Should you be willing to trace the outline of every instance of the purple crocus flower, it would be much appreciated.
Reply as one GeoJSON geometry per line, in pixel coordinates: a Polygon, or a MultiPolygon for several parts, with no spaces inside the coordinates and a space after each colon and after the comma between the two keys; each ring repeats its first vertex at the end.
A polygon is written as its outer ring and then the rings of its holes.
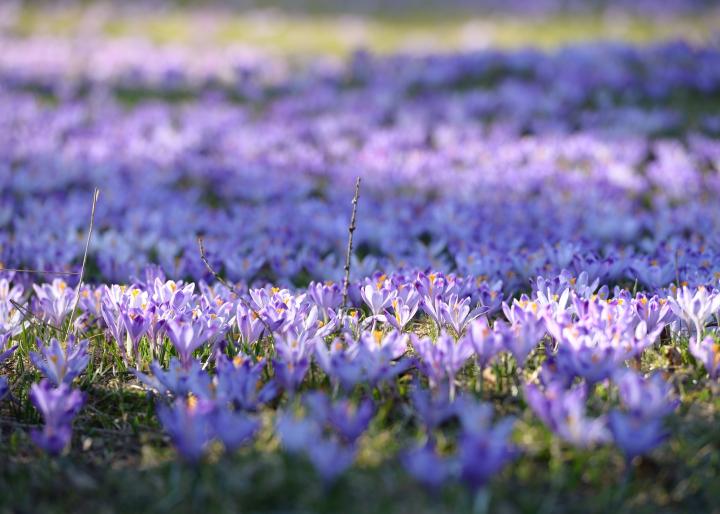
{"type": "Polygon", "coordinates": [[[260,318],[253,312],[242,304],[238,304],[236,315],[236,322],[243,342],[247,344],[252,344],[258,341],[264,329],[264,326],[260,318]]]}
{"type": "Polygon", "coordinates": [[[262,384],[262,375],[266,364],[262,361],[255,363],[248,357],[241,355],[236,356],[232,361],[223,355],[217,360],[216,391],[217,397],[234,404],[237,409],[252,411],[256,410],[259,406],[270,401],[276,396],[278,391],[277,384],[272,380],[262,384]]]}
{"type": "Polygon", "coordinates": [[[140,339],[147,333],[153,320],[154,314],[154,307],[150,307],[145,310],[134,308],[125,309],[121,310],[120,315],[121,320],[124,326],[127,340],[125,343],[125,351],[127,355],[136,356],[140,339]]]}
{"type": "Polygon", "coordinates": [[[372,319],[384,319],[383,312],[391,303],[397,292],[393,289],[389,289],[382,287],[381,281],[376,284],[368,284],[360,289],[361,296],[363,300],[370,309],[372,319]]]}
{"type": "Polygon", "coordinates": [[[720,343],[717,343],[713,337],[709,336],[698,342],[697,338],[691,338],[689,345],[689,349],[692,355],[704,365],[711,379],[717,379],[720,375],[720,343]]]}
{"type": "Polygon", "coordinates": [[[60,327],[72,308],[73,301],[75,294],[74,290],[68,286],[66,282],[60,279],[55,279],[51,284],[33,285],[34,290],[37,298],[40,311],[40,315],[43,319],[52,323],[56,326],[60,327]]]}
{"type": "MultiPolygon", "coordinates": [[[[1,364],[5,361],[17,350],[18,346],[17,344],[0,353],[0,364],[1,364]]],[[[3,348],[4,345],[1,345],[0,348],[3,348]]]]}
{"type": "Polygon", "coordinates": [[[448,459],[439,455],[434,445],[429,442],[427,444],[417,447],[405,452],[401,456],[401,461],[406,471],[416,480],[426,486],[434,490],[438,489],[442,484],[451,474],[451,464],[448,459]]]}
{"type": "Polygon", "coordinates": [[[535,384],[527,384],[524,389],[527,403],[548,428],[564,440],[578,447],[587,447],[608,441],[610,437],[603,417],[592,419],[587,417],[585,411],[586,390],[584,386],[578,386],[566,390],[561,383],[551,383],[542,392],[535,384]]]}
{"type": "Polygon", "coordinates": [[[453,329],[458,336],[462,335],[467,325],[487,311],[486,307],[478,306],[471,308],[471,297],[461,299],[455,294],[451,294],[446,302],[439,303],[442,320],[453,329]]]}
{"type": "Polygon", "coordinates": [[[508,417],[504,418],[492,425],[492,408],[488,405],[466,400],[462,400],[458,406],[462,428],[462,432],[459,443],[458,458],[460,462],[461,474],[462,479],[472,491],[477,491],[486,485],[491,478],[506,466],[506,464],[518,455],[518,450],[509,440],[514,427],[515,419],[508,417]]]}
{"type": "Polygon", "coordinates": [[[330,310],[334,311],[341,306],[342,300],[342,291],[339,285],[335,283],[319,283],[311,282],[307,288],[309,297],[322,312],[325,317],[327,317],[330,310]]]}
{"type": "Polygon", "coordinates": [[[443,331],[434,343],[430,338],[411,335],[413,346],[421,359],[421,368],[429,379],[432,386],[435,387],[447,378],[450,388],[450,396],[454,398],[454,382],[455,376],[460,369],[473,354],[473,347],[466,338],[456,342],[454,338],[443,331]]]}
{"type": "Polygon", "coordinates": [[[233,411],[226,409],[218,409],[213,420],[213,426],[216,437],[220,440],[228,451],[232,451],[247,443],[254,435],[257,431],[260,425],[258,421],[242,413],[233,411]]]}
{"type": "Polygon", "coordinates": [[[628,411],[627,413],[616,410],[612,411],[609,416],[609,426],[616,443],[623,451],[629,460],[634,457],[648,452],[661,443],[667,436],[661,420],[676,409],[679,403],[672,395],[672,387],[657,373],[646,379],[636,372],[629,369],[617,371],[613,378],[618,387],[622,403],[628,411]]]}
{"type": "Polygon", "coordinates": [[[416,383],[411,393],[411,398],[414,408],[414,412],[419,418],[429,433],[456,413],[455,405],[449,399],[446,391],[433,391],[423,388],[417,383],[416,383]]]}
{"type": "Polygon", "coordinates": [[[212,398],[211,389],[212,384],[211,378],[196,360],[192,361],[188,367],[183,366],[179,360],[173,356],[166,371],[157,361],[153,361],[150,365],[152,377],[136,370],[132,370],[136,377],[147,387],[162,395],[169,395],[180,397],[192,394],[201,398],[212,398]]]}
{"type": "Polygon", "coordinates": [[[338,476],[348,469],[355,460],[356,451],[355,446],[341,443],[334,438],[325,437],[314,441],[306,450],[306,454],[315,469],[325,483],[330,483],[336,480],[338,476]]]}
{"type": "Polygon", "coordinates": [[[673,312],[689,326],[692,326],[695,330],[695,335],[697,340],[702,340],[703,332],[706,323],[709,318],[720,310],[720,294],[710,292],[703,286],[698,287],[694,294],[688,287],[684,287],[677,292],[677,296],[668,298],[673,312]]]}
{"type": "Polygon", "coordinates": [[[4,399],[9,393],[9,386],[7,378],[4,376],[0,376],[0,401],[4,399]]]}
{"type": "Polygon", "coordinates": [[[398,331],[402,331],[412,319],[418,311],[420,303],[419,299],[416,295],[411,297],[413,299],[407,301],[398,296],[391,301],[392,309],[392,314],[389,310],[385,310],[385,320],[398,331]]]}
{"type": "Polygon", "coordinates": [[[537,319],[531,314],[529,315],[521,311],[513,324],[509,326],[500,320],[495,323],[495,331],[501,338],[503,347],[512,354],[520,367],[524,366],[527,359],[531,352],[535,349],[546,332],[542,320],[537,319]]]}
{"type": "Polygon", "coordinates": [[[673,412],[679,404],[679,400],[673,397],[673,389],[670,383],[666,382],[657,371],[648,378],[643,378],[638,372],[625,368],[616,372],[613,376],[613,380],[617,385],[622,403],[632,414],[644,418],[661,418],[673,412]]]}
{"type": "Polygon", "coordinates": [[[464,337],[472,346],[481,369],[487,367],[500,350],[502,345],[502,335],[495,332],[489,327],[487,319],[482,317],[473,321],[469,326],[466,334],[464,337]]]}
{"type": "Polygon", "coordinates": [[[668,434],[664,428],[661,419],[645,417],[630,413],[626,413],[615,410],[610,412],[608,419],[608,423],[615,442],[625,454],[628,460],[632,460],[636,456],[645,454],[661,444],[667,438],[668,434]]]}
{"type": "Polygon", "coordinates": [[[275,428],[284,448],[291,453],[298,453],[303,451],[313,445],[322,435],[322,430],[320,425],[316,420],[309,417],[304,418],[298,417],[288,412],[283,412],[278,414],[275,428]]]}
{"type": "Polygon", "coordinates": [[[303,357],[295,361],[287,361],[280,359],[272,359],[276,382],[281,385],[286,391],[291,392],[295,391],[302,382],[309,368],[310,362],[309,357],[303,357]]]}
{"type": "Polygon", "coordinates": [[[193,464],[201,459],[213,437],[213,427],[215,419],[213,402],[200,399],[194,396],[176,399],[171,405],[159,404],[157,408],[157,415],[164,429],[169,435],[175,447],[182,457],[193,464]]]}
{"type": "Polygon", "coordinates": [[[40,382],[31,386],[29,395],[32,402],[41,413],[44,420],[43,430],[33,430],[30,435],[35,444],[51,455],[55,456],[60,454],[70,442],[72,430],[71,425],[73,419],[81,408],[84,402],[84,396],[80,391],[71,389],[67,384],[61,383],[59,387],[53,387],[48,380],[44,379],[40,382]]]}
{"type": "Polygon", "coordinates": [[[30,359],[34,366],[40,370],[46,378],[50,380],[56,387],[63,383],[70,385],[74,379],[87,367],[89,360],[87,340],[76,342],[74,337],[70,336],[65,349],[61,343],[55,338],[51,339],[48,345],[44,345],[38,338],[37,342],[40,352],[30,352],[30,359]]]}
{"type": "Polygon", "coordinates": [[[214,335],[214,331],[206,324],[199,319],[176,319],[167,321],[167,333],[170,340],[178,353],[183,366],[189,367],[192,359],[192,353],[206,343],[210,337],[214,335]]]}
{"type": "Polygon", "coordinates": [[[362,435],[367,428],[374,414],[374,409],[372,401],[367,399],[357,404],[352,403],[348,400],[344,399],[336,402],[330,405],[327,418],[328,422],[346,442],[353,443],[362,435]]]}

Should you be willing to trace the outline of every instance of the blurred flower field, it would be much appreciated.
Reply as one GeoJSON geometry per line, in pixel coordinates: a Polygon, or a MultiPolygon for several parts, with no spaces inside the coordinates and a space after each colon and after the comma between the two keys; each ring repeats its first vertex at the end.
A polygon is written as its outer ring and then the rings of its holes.
{"type": "Polygon", "coordinates": [[[405,0],[383,5],[371,2],[293,4],[12,2],[0,6],[0,490],[0,512],[584,512],[720,512],[720,40],[718,7],[700,0],[649,1],[416,2],[405,0]]]}

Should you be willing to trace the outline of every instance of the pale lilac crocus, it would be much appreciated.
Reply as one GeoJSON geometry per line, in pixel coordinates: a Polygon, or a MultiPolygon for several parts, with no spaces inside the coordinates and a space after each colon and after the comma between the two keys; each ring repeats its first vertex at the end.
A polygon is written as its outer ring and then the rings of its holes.
{"type": "Polygon", "coordinates": [[[178,353],[181,362],[183,366],[188,367],[192,359],[193,352],[202,346],[214,335],[215,331],[200,319],[193,318],[189,319],[184,319],[180,318],[167,321],[167,333],[171,342],[178,353]]]}
{"type": "Polygon", "coordinates": [[[74,379],[82,373],[89,363],[88,346],[88,340],[77,341],[71,335],[65,346],[56,338],[52,338],[46,346],[38,338],[37,343],[40,352],[30,352],[30,358],[35,367],[39,369],[45,377],[51,381],[56,387],[63,383],[70,385],[74,379]]]}
{"type": "Polygon", "coordinates": [[[609,441],[610,437],[604,417],[590,418],[586,416],[586,390],[584,386],[577,386],[567,390],[562,383],[550,383],[543,392],[535,384],[526,384],[524,389],[526,402],[549,429],[561,438],[575,446],[584,448],[609,441]]]}
{"type": "Polygon", "coordinates": [[[720,294],[715,292],[711,292],[703,286],[698,287],[694,293],[687,287],[685,286],[677,292],[675,297],[669,297],[668,300],[674,313],[689,326],[694,326],[697,340],[701,340],[706,323],[709,318],[720,310],[720,294]]]}
{"type": "Polygon", "coordinates": [[[43,284],[41,285],[33,284],[33,288],[37,299],[41,318],[52,323],[56,326],[60,327],[71,310],[75,293],[73,289],[69,287],[65,281],[61,279],[54,279],[51,284],[43,284]]]}
{"type": "Polygon", "coordinates": [[[392,310],[392,314],[389,310],[385,310],[385,318],[387,322],[399,331],[403,330],[416,314],[419,308],[420,302],[418,297],[414,296],[412,300],[406,301],[399,297],[393,298],[391,302],[392,310]]]}
{"type": "Polygon", "coordinates": [[[448,380],[450,398],[454,397],[455,386],[454,382],[456,374],[473,354],[473,347],[466,338],[456,342],[452,336],[442,331],[434,343],[429,337],[418,337],[413,334],[411,336],[412,343],[415,350],[421,358],[421,368],[429,379],[432,386],[436,387],[445,380],[448,380]]]}
{"type": "Polygon", "coordinates": [[[472,298],[468,297],[461,299],[455,294],[451,294],[446,302],[439,302],[440,314],[442,321],[453,329],[458,336],[462,335],[467,325],[487,311],[486,307],[478,306],[472,308],[470,304],[472,298]]]}
{"type": "Polygon", "coordinates": [[[713,337],[709,336],[700,341],[695,338],[691,338],[689,345],[689,350],[694,357],[703,364],[708,373],[710,378],[714,380],[720,377],[720,344],[713,337]]]}
{"type": "Polygon", "coordinates": [[[55,456],[60,454],[69,444],[72,431],[71,425],[73,419],[81,408],[84,402],[84,396],[80,391],[71,389],[68,385],[63,383],[58,387],[53,387],[49,381],[44,379],[40,382],[31,386],[29,395],[32,402],[41,413],[45,422],[42,430],[31,430],[31,437],[36,444],[49,454],[55,456]]]}

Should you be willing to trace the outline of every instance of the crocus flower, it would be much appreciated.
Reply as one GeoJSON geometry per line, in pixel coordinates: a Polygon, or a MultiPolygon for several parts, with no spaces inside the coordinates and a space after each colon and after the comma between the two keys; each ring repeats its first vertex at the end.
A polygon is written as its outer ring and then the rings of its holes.
{"type": "Polygon", "coordinates": [[[303,357],[295,361],[287,361],[280,359],[272,359],[273,368],[275,373],[275,379],[286,391],[291,392],[295,391],[302,382],[310,366],[310,361],[308,357],[303,357]]]}
{"type": "Polygon", "coordinates": [[[392,330],[386,333],[377,330],[373,331],[365,331],[361,333],[358,343],[370,352],[385,352],[393,359],[397,359],[401,357],[407,352],[409,339],[407,335],[403,334],[396,330],[392,330]]]}
{"type": "Polygon", "coordinates": [[[481,368],[486,368],[502,347],[502,335],[493,331],[489,326],[486,318],[481,317],[471,322],[464,337],[472,346],[479,364],[481,368]]]}
{"type": "Polygon", "coordinates": [[[519,366],[523,367],[532,350],[536,348],[542,338],[546,333],[543,322],[532,315],[527,315],[523,313],[520,317],[524,319],[517,319],[513,324],[509,326],[500,320],[495,323],[495,331],[501,338],[503,347],[511,353],[517,362],[519,366]]]}
{"type": "MultiPolygon", "coordinates": [[[[18,346],[17,344],[0,353],[0,364],[1,364],[9,358],[16,350],[18,346]]],[[[4,348],[4,344],[3,344],[0,348],[4,348]]]]}
{"type": "Polygon", "coordinates": [[[370,309],[373,319],[379,318],[387,307],[391,304],[392,300],[397,294],[395,290],[387,289],[380,284],[371,284],[366,285],[360,289],[362,299],[370,309]]]}
{"type": "Polygon", "coordinates": [[[720,375],[720,343],[717,343],[713,337],[709,336],[699,342],[696,338],[691,338],[689,345],[689,350],[694,357],[704,365],[711,379],[717,379],[720,375]]]}
{"type": "Polygon", "coordinates": [[[38,339],[37,342],[40,352],[30,352],[30,358],[32,362],[56,387],[63,383],[70,385],[74,379],[86,368],[89,361],[89,356],[87,352],[88,346],[87,340],[77,342],[71,335],[65,348],[56,338],[52,338],[47,346],[38,339]]]}
{"type": "Polygon", "coordinates": [[[349,443],[354,443],[364,432],[367,428],[374,414],[374,408],[371,400],[367,399],[357,404],[352,403],[348,400],[339,400],[330,406],[328,414],[328,422],[337,432],[343,439],[349,443]]]}
{"type": "Polygon", "coordinates": [[[210,337],[214,334],[213,330],[200,320],[196,319],[176,319],[167,321],[167,333],[170,340],[178,353],[183,366],[189,367],[192,359],[192,353],[206,343],[210,337]]]}
{"type": "Polygon", "coordinates": [[[679,404],[679,400],[674,397],[672,386],[657,372],[644,379],[638,372],[625,368],[614,373],[613,380],[617,386],[622,403],[632,414],[646,419],[653,418],[661,418],[673,412],[679,404]]]}
{"type": "Polygon", "coordinates": [[[411,335],[413,346],[420,357],[422,369],[429,379],[434,388],[446,378],[449,382],[451,398],[454,396],[454,382],[455,376],[473,354],[473,348],[469,341],[465,339],[456,342],[453,337],[443,331],[434,343],[430,338],[411,335]]]}
{"type": "Polygon", "coordinates": [[[514,426],[515,420],[509,417],[500,420],[492,425],[492,409],[489,405],[476,403],[472,401],[464,400],[459,408],[462,431],[459,443],[458,458],[460,462],[461,474],[462,479],[472,491],[476,491],[485,486],[491,478],[505,467],[507,463],[518,455],[518,449],[509,441],[514,426]]]}
{"type": "Polygon", "coordinates": [[[453,329],[458,336],[462,335],[467,325],[487,311],[486,307],[478,306],[472,309],[470,305],[471,299],[468,297],[461,299],[455,294],[451,294],[446,302],[439,303],[442,320],[453,329]]]}
{"type": "Polygon", "coordinates": [[[263,384],[262,376],[265,365],[263,361],[255,363],[248,357],[239,354],[232,361],[223,356],[217,360],[216,391],[217,397],[233,403],[238,410],[254,411],[261,405],[270,401],[277,395],[278,389],[277,384],[271,380],[263,384]]]}
{"type": "Polygon", "coordinates": [[[0,376],[0,401],[4,399],[9,393],[9,386],[7,378],[3,376],[0,376]]]}
{"type": "Polygon", "coordinates": [[[125,327],[126,338],[125,347],[125,355],[136,356],[140,339],[147,333],[154,316],[154,307],[150,307],[144,310],[135,308],[124,309],[120,311],[121,320],[125,327]]]}
{"type": "Polygon", "coordinates": [[[198,361],[193,360],[187,368],[177,359],[173,356],[166,371],[156,360],[150,364],[151,375],[147,375],[137,370],[131,370],[134,374],[145,386],[161,395],[170,395],[178,397],[184,397],[191,394],[201,398],[211,398],[211,378],[198,361]]]}
{"type": "Polygon", "coordinates": [[[327,283],[321,283],[311,282],[307,288],[309,297],[322,311],[325,317],[327,317],[330,310],[336,310],[341,306],[342,300],[342,291],[339,285],[333,282],[327,283]]]}
{"type": "Polygon", "coordinates": [[[199,399],[193,396],[187,398],[178,398],[171,405],[159,404],[157,408],[157,415],[164,429],[169,435],[175,447],[182,457],[192,463],[199,462],[213,437],[214,413],[214,405],[211,401],[199,399]]]}
{"type": "Polygon", "coordinates": [[[412,301],[410,302],[404,300],[400,297],[393,298],[391,302],[392,310],[392,314],[389,310],[385,310],[385,320],[398,331],[402,331],[416,314],[420,303],[418,296],[414,296],[412,301]]]}
{"type": "Polygon", "coordinates": [[[528,384],[524,387],[526,402],[547,427],[561,438],[578,447],[587,447],[608,441],[610,436],[604,417],[594,419],[586,417],[585,408],[586,391],[584,386],[578,386],[566,390],[561,383],[551,383],[542,392],[535,384],[528,384]]]}
{"type": "Polygon", "coordinates": [[[321,425],[314,419],[298,417],[288,412],[283,412],[278,414],[277,420],[275,425],[277,434],[281,441],[284,448],[291,453],[299,453],[312,446],[322,435],[321,425]]]}
{"type": "Polygon", "coordinates": [[[668,434],[664,428],[661,419],[655,418],[648,418],[634,414],[621,412],[616,409],[609,413],[608,422],[615,442],[622,450],[630,461],[636,456],[645,454],[661,444],[667,438],[668,434]]]}
{"type": "Polygon", "coordinates": [[[65,281],[61,279],[56,279],[50,284],[44,284],[39,286],[33,283],[33,288],[37,297],[40,311],[40,315],[43,319],[52,323],[56,326],[60,327],[72,308],[73,301],[75,294],[74,290],[68,287],[65,281]]]}
{"type": "Polygon", "coordinates": [[[401,455],[401,461],[406,471],[416,480],[426,486],[434,490],[439,488],[442,484],[450,475],[452,470],[452,466],[448,459],[439,455],[434,445],[429,442],[426,444],[412,449],[405,452],[401,455]]]}
{"type": "Polygon", "coordinates": [[[259,339],[264,330],[264,326],[260,318],[253,312],[241,303],[237,305],[236,322],[243,342],[247,344],[253,344],[259,339]]]}
{"type": "Polygon", "coordinates": [[[324,482],[329,483],[334,481],[341,474],[351,466],[355,459],[356,450],[353,445],[343,444],[333,438],[324,437],[312,442],[306,450],[306,455],[324,482]]]}
{"type": "Polygon", "coordinates": [[[703,330],[708,319],[720,309],[720,294],[709,292],[707,288],[701,286],[693,293],[689,288],[685,286],[677,292],[677,296],[668,298],[673,312],[689,326],[694,326],[697,340],[701,340],[703,335],[703,330]]]}
{"type": "Polygon", "coordinates": [[[53,387],[48,380],[43,379],[40,383],[31,385],[29,396],[32,402],[41,413],[44,420],[43,430],[33,430],[30,435],[35,444],[51,455],[55,456],[60,454],[70,442],[72,430],[71,425],[73,419],[81,408],[84,402],[84,396],[80,391],[71,389],[67,384],[61,383],[59,387],[53,387]]]}
{"type": "Polygon", "coordinates": [[[259,422],[242,413],[232,411],[227,409],[219,408],[216,413],[213,419],[213,428],[216,436],[223,444],[228,451],[232,451],[247,443],[254,435],[260,426],[259,422]]]}

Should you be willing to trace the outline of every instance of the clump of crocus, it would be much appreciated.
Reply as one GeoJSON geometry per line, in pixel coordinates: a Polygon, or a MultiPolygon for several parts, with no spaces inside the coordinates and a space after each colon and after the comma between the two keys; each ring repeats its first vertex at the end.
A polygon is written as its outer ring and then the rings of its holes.
{"type": "Polygon", "coordinates": [[[336,480],[355,461],[356,446],[354,441],[343,440],[336,431],[332,430],[328,422],[328,411],[324,406],[318,407],[315,403],[324,403],[323,398],[311,397],[305,399],[309,409],[309,414],[303,418],[287,412],[279,414],[276,424],[276,431],[285,449],[291,453],[304,455],[311,463],[324,482],[328,484],[336,480]]]}
{"type": "Polygon", "coordinates": [[[33,285],[37,301],[37,309],[40,317],[44,320],[52,323],[56,326],[60,327],[72,308],[75,293],[73,288],[68,287],[67,283],[61,279],[55,279],[51,284],[33,285]]]}
{"type": "Polygon", "coordinates": [[[73,380],[83,372],[88,364],[89,360],[87,340],[76,341],[74,337],[70,336],[65,346],[56,338],[52,338],[47,346],[38,339],[37,344],[40,352],[30,352],[30,358],[32,362],[43,374],[49,380],[57,387],[61,384],[71,385],[73,380]]]}
{"type": "Polygon", "coordinates": [[[440,383],[447,381],[449,385],[449,394],[453,399],[455,388],[455,376],[473,354],[473,348],[471,342],[467,339],[456,340],[449,334],[442,332],[434,342],[428,337],[418,337],[411,334],[411,339],[415,350],[421,358],[420,364],[423,371],[429,379],[432,386],[437,387],[440,383]]]}
{"type": "Polygon", "coordinates": [[[201,318],[189,317],[170,320],[167,323],[167,333],[170,340],[179,355],[181,364],[185,367],[190,367],[193,352],[205,344],[212,337],[217,333],[218,327],[214,324],[201,318]]]}
{"type": "Polygon", "coordinates": [[[215,388],[216,396],[234,405],[236,409],[248,411],[256,411],[259,406],[272,400],[278,394],[278,385],[273,379],[262,383],[262,375],[265,368],[265,361],[255,362],[251,357],[240,354],[231,360],[224,355],[217,358],[217,371],[215,379],[215,388]]]}
{"type": "Polygon", "coordinates": [[[701,340],[706,323],[709,318],[720,310],[720,294],[715,292],[711,292],[703,286],[698,287],[694,293],[687,287],[684,286],[675,297],[669,297],[668,300],[674,313],[677,316],[690,327],[695,328],[695,335],[697,340],[701,340]]]}
{"type": "Polygon", "coordinates": [[[663,418],[674,411],[679,403],[673,396],[672,388],[657,372],[648,378],[644,378],[636,372],[629,369],[624,369],[616,372],[613,379],[617,385],[625,411],[613,410],[609,415],[609,426],[616,444],[621,448],[629,462],[634,457],[647,453],[659,445],[666,439],[668,434],[663,425],[663,418]]]}
{"type": "Polygon", "coordinates": [[[458,336],[462,334],[469,323],[483,314],[487,312],[488,309],[482,306],[471,307],[471,297],[460,298],[457,294],[450,294],[447,302],[441,301],[438,303],[440,311],[440,317],[442,321],[453,329],[458,336]]]}
{"type": "Polygon", "coordinates": [[[472,492],[476,493],[488,484],[491,478],[500,471],[519,454],[518,449],[511,443],[510,438],[515,422],[514,418],[508,416],[492,424],[493,411],[490,405],[464,399],[458,402],[458,413],[461,421],[462,431],[459,442],[458,455],[461,477],[472,492]]]}
{"type": "Polygon", "coordinates": [[[401,455],[401,461],[405,469],[414,479],[433,490],[437,489],[451,476],[452,470],[452,462],[450,458],[440,455],[433,443],[429,442],[425,444],[408,450],[401,455]]]}
{"type": "Polygon", "coordinates": [[[204,455],[212,441],[216,440],[222,442],[226,450],[231,451],[250,441],[259,427],[259,422],[241,412],[230,409],[223,403],[204,398],[199,398],[191,394],[186,397],[177,399],[169,405],[162,403],[157,407],[157,415],[163,427],[170,437],[178,453],[187,461],[191,463],[197,463],[204,455]]]}
{"type": "Polygon", "coordinates": [[[533,411],[550,430],[564,440],[575,446],[584,448],[609,441],[610,437],[604,417],[590,418],[586,415],[586,388],[583,384],[567,389],[561,381],[549,383],[543,392],[534,384],[526,384],[524,389],[526,401],[533,411]]]}
{"type": "Polygon", "coordinates": [[[31,437],[36,444],[50,455],[57,456],[69,445],[72,432],[72,421],[81,408],[84,402],[84,396],[80,391],[71,389],[67,384],[63,383],[54,388],[48,380],[44,379],[38,384],[32,384],[30,391],[30,399],[35,406],[42,414],[44,421],[43,430],[32,430],[31,437]]]}
{"type": "Polygon", "coordinates": [[[689,343],[689,350],[694,357],[703,364],[711,379],[717,379],[720,375],[720,344],[713,337],[709,336],[701,341],[693,337],[689,343]]]}

